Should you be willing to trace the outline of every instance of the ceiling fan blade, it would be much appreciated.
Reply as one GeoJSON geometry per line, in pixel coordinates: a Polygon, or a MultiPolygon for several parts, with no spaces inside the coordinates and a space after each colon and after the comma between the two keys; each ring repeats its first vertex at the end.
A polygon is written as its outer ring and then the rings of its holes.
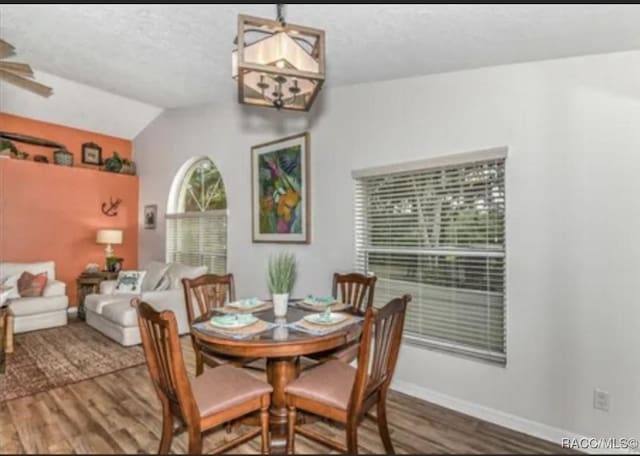
{"type": "Polygon", "coordinates": [[[53,89],[49,87],[31,80],[25,78],[8,70],[0,69],[0,78],[8,82],[17,86],[33,92],[37,94],[45,97],[49,97],[53,93],[53,89]]]}
{"type": "Polygon", "coordinates": [[[8,71],[30,77],[34,76],[33,70],[31,69],[30,65],[24,63],[10,62],[4,62],[0,61],[0,69],[8,70],[8,71]]]}
{"type": "Polygon", "coordinates": [[[15,54],[15,50],[14,46],[13,46],[7,42],[1,39],[0,40],[0,58],[5,58],[11,56],[15,54]]]}

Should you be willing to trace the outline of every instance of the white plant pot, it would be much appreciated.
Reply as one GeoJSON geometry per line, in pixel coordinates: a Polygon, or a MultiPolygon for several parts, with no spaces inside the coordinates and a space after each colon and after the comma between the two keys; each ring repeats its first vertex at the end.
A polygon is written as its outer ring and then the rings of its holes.
{"type": "Polygon", "coordinates": [[[289,293],[283,294],[272,294],[272,298],[274,309],[274,313],[275,317],[285,317],[287,313],[288,301],[289,293]]]}

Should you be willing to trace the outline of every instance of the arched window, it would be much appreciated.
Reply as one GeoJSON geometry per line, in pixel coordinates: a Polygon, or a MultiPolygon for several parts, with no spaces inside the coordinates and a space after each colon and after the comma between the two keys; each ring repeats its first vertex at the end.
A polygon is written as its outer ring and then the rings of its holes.
{"type": "Polygon", "coordinates": [[[195,266],[206,265],[210,273],[222,274],[226,272],[227,230],[227,205],[225,188],[221,173],[209,158],[194,158],[185,163],[175,177],[170,193],[167,210],[166,249],[167,262],[174,262],[195,266]]]}

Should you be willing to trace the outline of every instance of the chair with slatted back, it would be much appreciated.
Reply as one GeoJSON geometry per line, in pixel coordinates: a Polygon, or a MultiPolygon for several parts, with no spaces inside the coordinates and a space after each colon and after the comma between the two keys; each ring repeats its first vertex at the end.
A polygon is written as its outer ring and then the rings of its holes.
{"type": "MultiPolygon", "coordinates": [[[[359,313],[364,313],[369,308],[373,306],[374,293],[377,277],[358,273],[354,273],[342,274],[334,273],[333,279],[332,292],[333,297],[339,301],[352,306],[359,313]]],[[[359,341],[357,340],[345,346],[331,351],[307,355],[308,358],[320,363],[335,359],[349,363],[358,358],[359,341]]],[[[316,367],[316,365],[310,365],[305,370],[316,367]]]]}
{"type": "Polygon", "coordinates": [[[272,389],[270,385],[251,376],[240,368],[224,365],[207,371],[192,381],[188,378],[182,355],[175,314],[171,311],[156,312],[149,304],[136,300],[132,303],[137,310],[139,326],[146,360],[152,382],[162,405],[163,415],[162,434],[158,454],[166,454],[170,451],[172,442],[174,418],[178,418],[185,425],[188,435],[188,454],[198,454],[202,453],[202,433],[220,425],[259,411],[261,427],[238,437],[216,449],[216,452],[224,452],[259,435],[262,439],[262,452],[267,453],[269,446],[268,411],[272,389]]]}
{"type": "MultiPolygon", "coordinates": [[[[235,288],[233,274],[220,275],[212,274],[206,274],[193,279],[182,279],[188,320],[191,325],[198,316],[207,313],[216,308],[222,307],[229,301],[235,301],[235,288]]],[[[211,367],[215,367],[229,363],[239,366],[243,366],[255,359],[234,358],[212,353],[205,348],[198,345],[196,339],[191,337],[196,359],[196,377],[203,373],[204,363],[211,367]]]]}
{"type": "Polygon", "coordinates": [[[364,313],[369,307],[373,306],[374,293],[377,277],[371,275],[367,275],[359,273],[354,273],[342,274],[334,273],[332,289],[332,293],[333,297],[346,304],[352,305],[356,311],[364,313]]]}
{"type": "Polygon", "coordinates": [[[299,433],[312,439],[349,454],[356,454],[358,450],[357,428],[359,424],[365,416],[376,420],[386,453],[393,455],[394,451],[389,432],[386,414],[386,398],[395,368],[401,342],[407,304],[412,299],[409,294],[391,301],[381,309],[370,308],[366,311],[357,369],[346,363],[336,360],[329,361],[313,369],[288,385],[285,391],[288,410],[288,435],[287,452],[293,455],[295,434],[299,433]],[[346,445],[335,441],[296,422],[298,409],[346,425],[346,445]],[[374,404],[377,408],[376,418],[368,414],[374,404]]]}

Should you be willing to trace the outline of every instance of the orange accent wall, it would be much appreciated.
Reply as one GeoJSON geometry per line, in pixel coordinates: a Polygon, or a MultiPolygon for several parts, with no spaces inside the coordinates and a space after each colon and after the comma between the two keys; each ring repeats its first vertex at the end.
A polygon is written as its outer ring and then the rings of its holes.
{"type": "MultiPolygon", "coordinates": [[[[90,142],[98,144],[102,149],[102,159],[105,160],[113,155],[113,151],[117,151],[122,158],[132,159],[132,144],[130,140],[77,129],[60,125],[17,116],[4,113],[0,113],[0,131],[30,135],[50,140],[64,145],[68,151],[74,155],[74,167],[85,167],[93,169],[98,169],[93,165],[83,164],[81,158],[82,144],[90,142]]],[[[34,155],[45,155],[51,164],[53,161],[53,149],[14,142],[15,146],[19,149],[30,154],[27,160],[33,160],[34,155]]]]}
{"type": "MultiPolygon", "coordinates": [[[[116,256],[124,258],[123,269],[136,269],[138,260],[138,177],[76,167],[69,167],[3,158],[0,162],[0,261],[17,261],[24,262],[54,260],[56,264],[56,279],[66,282],[71,306],[77,305],[77,294],[75,280],[88,263],[97,263],[104,267],[104,246],[95,243],[96,231],[101,228],[124,229],[123,244],[113,246],[116,256]],[[101,212],[101,204],[111,199],[122,198],[117,217],[108,217],[101,212]]],[[[63,143],[79,158],[81,143],[92,141],[102,146],[104,150],[106,144],[119,144],[118,152],[124,157],[131,157],[131,141],[111,137],[113,142],[105,141],[106,136],[46,123],[0,114],[0,130],[38,136],[63,143]],[[12,118],[11,127],[2,122],[8,118],[12,118]],[[74,144],[78,144],[77,150],[73,150],[74,144]]],[[[26,145],[16,144],[17,148],[30,152],[26,145]]],[[[37,153],[46,154],[47,149],[39,147],[37,153]]]]}

